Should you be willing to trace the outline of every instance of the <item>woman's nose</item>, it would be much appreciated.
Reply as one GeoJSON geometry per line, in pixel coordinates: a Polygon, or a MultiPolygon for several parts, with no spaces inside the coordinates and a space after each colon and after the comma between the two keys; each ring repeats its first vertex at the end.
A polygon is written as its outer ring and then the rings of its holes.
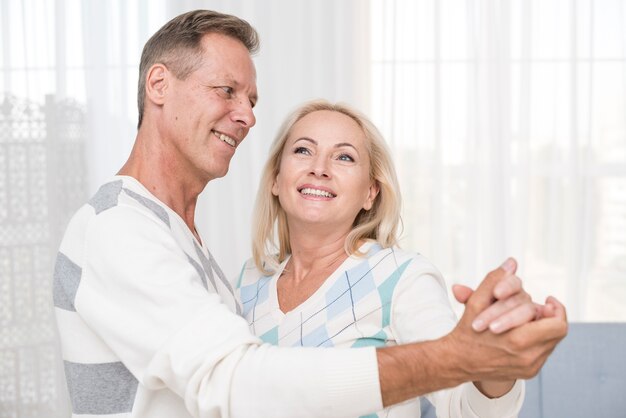
{"type": "Polygon", "coordinates": [[[313,162],[313,165],[311,169],[311,174],[315,175],[317,177],[323,177],[330,178],[330,173],[328,167],[327,160],[324,158],[318,157],[320,158],[316,158],[313,162]]]}

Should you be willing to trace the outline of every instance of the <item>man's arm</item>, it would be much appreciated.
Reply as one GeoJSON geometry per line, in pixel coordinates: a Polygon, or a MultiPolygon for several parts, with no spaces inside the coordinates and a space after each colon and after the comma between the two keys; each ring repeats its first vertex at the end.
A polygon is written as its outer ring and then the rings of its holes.
{"type": "MultiPolygon", "coordinates": [[[[99,222],[91,222],[84,250],[83,272],[76,298],[76,310],[86,327],[110,348],[110,352],[132,373],[146,393],[167,389],[181,398],[192,416],[208,416],[218,411],[224,416],[242,417],[261,416],[359,416],[381,409],[383,403],[387,405],[462,382],[495,377],[493,362],[487,370],[477,368],[481,358],[474,355],[471,362],[464,363],[468,340],[474,344],[476,352],[491,361],[487,333],[478,334],[470,328],[471,318],[460,324],[447,336],[432,342],[382,349],[377,353],[373,348],[349,349],[285,348],[259,344],[259,340],[250,333],[246,322],[226,308],[217,295],[204,290],[194,269],[162,223],[132,208],[109,210],[98,215],[99,222]]],[[[486,281],[469,300],[468,307],[479,293],[489,290],[486,281]]],[[[507,335],[493,336],[499,343],[507,335]]],[[[516,374],[507,369],[506,377],[516,374]]]]}
{"type": "Polygon", "coordinates": [[[464,314],[454,330],[449,334],[437,340],[400,346],[377,349],[381,390],[383,404],[387,406],[416,396],[461,384],[468,381],[491,381],[514,380],[520,378],[529,378],[536,375],[556,345],[567,334],[567,323],[565,309],[555,298],[548,299],[554,315],[518,327],[499,334],[476,331],[472,325],[478,316],[492,305],[495,300],[494,293],[500,293],[502,287],[508,286],[503,281],[510,274],[505,269],[501,268],[490,272],[478,288],[467,300],[464,314]]]}
{"type": "Polygon", "coordinates": [[[377,349],[372,359],[377,363],[381,399],[377,388],[367,384],[369,379],[363,371],[367,369],[367,355],[369,348],[344,350],[305,348],[300,349],[264,346],[249,348],[250,357],[242,358],[231,387],[238,387],[238,392],[266,399],[264,403],[231,399],[233,416],[338,416],[363,415],[378,409],[372,408],[379,402],[386,406],[466,382],[481,380],[510,380],[529,377],[536,374],[556,344],[566,334],[565,314],[532,322],[500,335],[485,332],[479,333],[472,328],[473,319],[493,302],[491,295],[495,286],[506,274],[502,269],[491,272],[468,301],[465,313],[453,331],[440,339],[377,349]],[[269,402],[271,394],[281,393],[280,411],[276,410],[278,404],[269,402]],[[330,361],[334,366],[328,367],[330,361]]]}

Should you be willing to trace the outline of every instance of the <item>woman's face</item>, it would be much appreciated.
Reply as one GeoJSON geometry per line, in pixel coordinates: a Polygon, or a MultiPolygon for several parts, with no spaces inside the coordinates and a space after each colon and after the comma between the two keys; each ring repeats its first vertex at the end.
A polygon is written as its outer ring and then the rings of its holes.
{"type": "Polygon", "coordinates": [[[322,110],[310,113],[298,121],[294,126],[284,146],[278,174],[272,186],[272,193],[279,198],[280,203],[286,214],[290,229],[297,225],[314,224],[322,227],[331,227],[337,231],[349,231],[355,218],[361,209],[370,209],[379,190],[370,177],[370,161],[364,133],[354,120],[339,112],[322,110]]]}

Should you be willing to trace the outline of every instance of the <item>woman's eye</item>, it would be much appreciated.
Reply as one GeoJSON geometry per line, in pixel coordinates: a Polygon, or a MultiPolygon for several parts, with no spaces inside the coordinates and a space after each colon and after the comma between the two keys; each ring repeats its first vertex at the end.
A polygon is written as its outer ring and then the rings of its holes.
{"type": "Polygon", "coordinates": [[[306,154],[306,155],[310,154],[309,150],[305,147],[296,147],[294,151],[295,154],[306,154]]]}
{"type": "Polygon", "coordinates": [[[354,158],[348,154],[343,154],[339,155],[338,159],[342,161],[353,162],[354,162],[354,158]]]}

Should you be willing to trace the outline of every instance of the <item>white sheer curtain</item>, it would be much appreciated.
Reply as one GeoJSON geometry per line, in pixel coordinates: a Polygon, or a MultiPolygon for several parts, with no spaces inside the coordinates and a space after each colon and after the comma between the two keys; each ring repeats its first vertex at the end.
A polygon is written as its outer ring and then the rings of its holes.
{"type": "Polygon", "coordinates": [[[0,2],[0,417],[67,417],[68,407],[54,335],[50,297],[52,263],[62,228],[73,210],[123,163],[135,137],[137,64],[143,44],[156,29],[178,13],[196,8],[211,8],[247,18],[261,33],[262,49],[256,60],[260,95],[258,123],[234,159],[228,177],[210,184],[200,201],[197,222],[208,244],[228,275],[235,275],[242,260],[248,256],[250,215],[259,173],[275,130],[289,109],[307,98],[319,97],[350,102],[370,113],[394,149],[404,193],[405,247],[424,253],[438,265],[450,281],[474,282],[509,254],[517,257],[528,288],[539,298],[551,292],[566,301],[573,320],[626,320],[626,145],[626,7],[621,0],[381,0],[362,1],[252,0],[205,1],[115,0],[104,2],[73,0],[16,0],[0,2]]]}
{"type": "Polygon", "coordinates": [[[288,111],[304,100],[322,96],[335,101],[347,101],[368,109],[369,63],[368,4],[359,0],[341,1],[274,0],[259,2],[251,0],[197,1],[115,0],[104,2],[73,0],[17,0],[0,2],[0,401],[0,417],[67,417],[69,409],[52,319],[51,296],[51,270],[62,230],[72,212],[104,181],[118,170],[131,148],[135,133],[137,68],[142,46],[151,34],[174,15],[196,8],[207,8],[238,15],[250,21],[260,32],[262,47],[256,59],[260,99],[257,109],[258,123],[235,156],[228,177],[212,183],[202,195],[197,214],[199,229],[228,276],[236,275],[243,260],[249,256],[250,216],[260,170],[275,131],[288,111]]]}
{"type": "Polygon", "coordinates": [[[423,252],[439,266],[450,282],[474,283],[509,254],[520,260],[520,272],[532,294],[539,299],[553,293],[567,304],[571,320],[626,321],[626,272],[626,3],[620,0],[372,0],[372,116],[394,148],[403,189],[405,237],[404,246],[423,252]]]}

